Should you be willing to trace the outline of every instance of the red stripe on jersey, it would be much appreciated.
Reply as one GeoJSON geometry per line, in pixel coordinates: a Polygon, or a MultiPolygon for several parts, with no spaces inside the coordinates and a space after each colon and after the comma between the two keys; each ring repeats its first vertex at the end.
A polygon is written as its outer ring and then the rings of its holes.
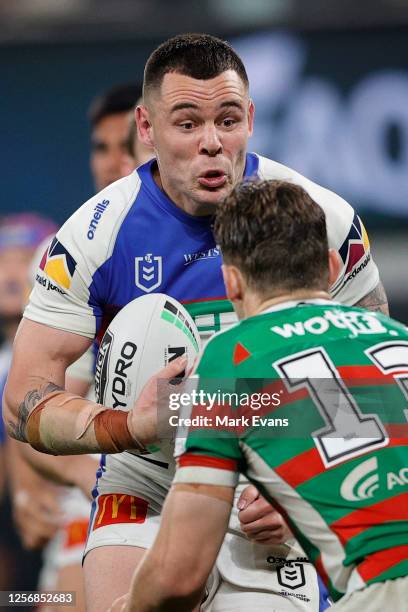
{"type": "Polygon", "coordinates": [[[347,385],[352,385],[356,378],[356,384],[360,384],[362,379],[364,379],[364,385],[382,385],[395,384],[395,376],[398,374],[406,374],[408,370],[403,368],[400,370],[393,371],[392,374],[383,374],[376,365],[367,365],[361,366],[338,366],[337,369],[341,377],[347,385]]]}
{"type": "MultiPolygon", "coordinates": [[[[279,467],[275,468],[275,472],[291,486],[295,488],[327,470],[332,468],[325,468],[317,448],[312,448],[296,456],[281,464],[279,467]]],[[[402,431],[406,432],[406,438],[394,437],[390,441],[385,448],[408,445],[408,426],[403,425],[389,426],[385,427],[390,436],[391,432],[389,430],[394,428],[400,436],[402,431]]],[[[371,449],[367,449],[367,454],[371,449]]]]}
{"type": "Polygon", "coordinates": [[[202,455],[197,455],[186,453],[181,455],[178,461],[179,467],[188,467],[192,466],[205,467],[228,470],[229,471],[238,471],[238,463],[234,460],[215,457],[202,455]]]}
{"type": "Polygon", "coordinates": [[[227,300],[227,296],[226,295],[224,296],[208,298],[203,299],[203,298],[188,300],[181,300],[182,305],[183,304],[189,304],[205,302],[218,301],[227,300]]]}
{"type": "Polygon", "coordinates": [[[387,432],[388,436],[392,438],[393,445],[396,445],[395,442],[399,442],[397,445],[403,446],[408,444],[408,423],[398,423],[394,424],[386,424],[384,425],[387,432]]]}
{"type": "Polygon", "coordinates": [[[402,545],[400,546],[396,546],[392,548],[376,552],[367,556],[365,560],[360,564],[357,567],[358,572],[363,580],[367,582],[373,579],[400,562],[408,559],[408,545],[402,545]]]}
{"type": "Polygon", "coordinates": [[[374,365],[367,365],[363,366],[338,366],[337,369],[342,379],[374,379],[377,385],[378,379],[387,378],[394,382],[392,376],[386,376],[380,372],[380,370],[374,365]]]}
{"type": "Polygon", "coordinates": [[[318,573],[326,587],[328,587],[329,583],[329,577],[323,564],[323,563],[321,555],[320,553],[319,556],[315,559],[314,564],[318,573]]]}
{"type": "Polygon", "coordinates": [[[354,511],[331,524],[330,527],[336,534],[344,546],[349,540],[371,527],[391,521],[407,521],[408,497],[408,493],[404,493],[386,500],[371,505],[365,508],[361,508],[354,511]]]}
{"type": "Polygon", "coordinates": [[[312,448],[290,459],[275,469],[275,472],[291,486],[295,488],[304,482],[324,472],[326,468],[325,467],[317,449],[316,448],[312,448]]]}

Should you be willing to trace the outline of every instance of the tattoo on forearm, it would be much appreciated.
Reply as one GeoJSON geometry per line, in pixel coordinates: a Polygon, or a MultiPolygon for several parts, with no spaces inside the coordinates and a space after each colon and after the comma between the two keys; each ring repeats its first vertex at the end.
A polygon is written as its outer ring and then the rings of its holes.
{"type": "Polygon", "coordinates": [[[18,409],[17,421],[15,422],[9,421],[9,428],[14,438],[20,441],[26,442],[27,440],[25,433],[26,424],[29,416],[36,404],[44,398],[48,394],[54,391],[63,389],[61,387],[51,382],[48,381],[37,389],[30,390],[26,395],[23,401],[20,405],[18,409]]]}
{"type": "Polygon", "coordinates": [[[372,311],[379,311],[385,314],[389,314],[388,306],[388,302],[385,290],[382,283],[379,282],[375,289],[365,296],[359,302],[355,304],[356,307],[365,308],[372,311]]]}

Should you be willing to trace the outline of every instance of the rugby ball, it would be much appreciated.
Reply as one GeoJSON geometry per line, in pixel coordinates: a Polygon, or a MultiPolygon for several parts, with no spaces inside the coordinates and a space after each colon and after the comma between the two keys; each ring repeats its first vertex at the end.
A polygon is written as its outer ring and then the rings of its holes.
{"type": "MultiPolygon", "coordinates": [[[[139,297],[125,305],[111,322],[101,341],[96,361],[95,374],[95,393],[97,402],[109,407],[126,411],[131,409],[144,386],[151,376],[157,373],[171,361],[185,353],[188,360],[187,370],[191,368],[200,349],[200,337],[194,321],[183,306],[175,299],[164,294],[156,293],[139,297]]],[[[158,447],[153,449],[156,455],[160,451],[158,447]]],[[[166,456],[168,461],[168,449],[166,449],[166,456]]]]}

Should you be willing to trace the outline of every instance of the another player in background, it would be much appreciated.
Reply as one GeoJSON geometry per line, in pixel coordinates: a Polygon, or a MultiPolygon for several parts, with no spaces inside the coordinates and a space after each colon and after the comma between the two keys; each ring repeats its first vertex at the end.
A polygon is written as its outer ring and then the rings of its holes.
{"type": "MultiPolygon", "coordinates": [[[[206,338],[236,321],[223,285],[220,254],[212,233],[212,220],[217,206],[243,177],[285,178],[303,186],[326,210],[330,246],[336,250],[341,272],[330,290],[343,301],[373,308],[386,308],[386,300],[360,219],[344,200],[288,168],[246,150],[253,123],[254,107],[249,95],[247,76],[242,62],[228,44],[208,35],[181,35],[162,44],[150,57],[145,70],[144,104],[137,108],[138,131],[144,143],[154,149],[156,158],[86,203],[62,228],[38,271],[39,279],[19,335],[13,367],[6,393],[5,412],[11,434],[47,452],[74,453],[101,451],[114,454],[131,448],[146,453],[146,445],[154,442],[141,427],[136,407],[129,412],[75,399],[63,391],[65,367],[87,348],[97,334],[100,338],[115,313],[130,300],[153,291],[166,292],[183,302],[206,338]],[[30,403],[29,393],[33,388],[44,400],[30,403]]],[[[85,563],[89,571],[90,606],[100,610],[127,589],[132,570],[154,539],[155,531],[133,518],[123,525],[112,507],[110,522],[92,531],[85,563]],[[113,571],[120,557],[120,575],[113,571]]],[[[121,453],[108,455],[102,469],[103,476],[95,506],[98,511],[123,486],[128,507],[136,486],[143,486],[143,501],[158,514],[172,477],[172,467],[154,453],[144,458],[121,453]]],[[[237,547],[245,547],[245,568],[224,562],[227,589],[253,589],[256,598],[256,554],[264,561],[269,548],[249,544],[239,532],[239,519],[235,515],[234,536],[225,550],[225,559],[236,559],[237,547]]],[[[265,593],[270,605],[291,607],[290,598],[283,599],[273,567],[265,593]]],[[[318,592],[315,572],[309,571],[307,590],[314,603],[297,600],[296,605],[310,610],[318,608],[318,592]]],[[[285,554],[297,549],[289,544],[285,554]]],[[[258,526],[268,515],[260,517],[258,526]]]]}
{"type": "MultiPolygon", "coordinates": [[[[44,237],[56,232],[58,227],[49,219],[36,214],[11,214],[0,218],[0,321],[3,340],[0,351],[0,394],[2,395],[11,361],[12,343],[29,295],[28,270],[33,253],[44,237]]],[[[18,442],[7,440],[3,430],[3,419],[0,423],[1,452],[3,459],[2,479],[9,486],[14,518],[24,545],[31,548],[40,547],[54,535],[60,524],[61,518],[53,487],[47,483],[41,488],[42,479],[38,476],[16,456],[14,450],[16,446],[22,446],[18,442]],[[31,492],[35,493],[35,499],[31,504],[27,503],[31,492]]],[[[13,556],[9,553],[9,560],[2,560],[3,580],[9,568],[13,566],[13,556]]],[[[11,530],[7,524],[1,525],[5,531],[11,530]]],[[[11,584],[5,585],[2,581],[2,588],[11,588],[11,584]]]]}
{"type": "Polygon", "coordinates": [[[130,152],[129,148],[130,130],[130,117],[133,113],[135,107],[142,94],[141,87],[135,84],[126,84],[113,87],[100,95],[91,104],[88,115],[91,127],[91,155],[90,160],[91,170],[95,186],[97,192],[103,189],[129,172],[152,156],[146,158],[141,146],[135,146],[133,139],[130,152]]]}
{"type": "MultiPolygon", "coordinates": [[[[286,515],[308,555],[324,577],[334,599],[340,601],[331,609],[352,612],[406,609],[408,585],[408,481],[404,476],[408,459],[405,387],[401,383],[408,375],[408,332],[404,326],[386,316],[330,302],[329,288],[338,276],[339,264],[335,251],[329,250],[324,212],[301,187],[280,180],[240,185],[217,209],[215,235],[224,257],[223,271],[227,294],[242,322],[210,340],[198,364],[196,393],[229,398],[207,412],[208,402],[194,404],[181,417],[208,417],[210,424],[181,429],[189,433],[186,441],[180,440],[181,455],[173,485],[166,501],[159,534],[135,575],[128,603],[122,609],[127,612],[189,611],[198,603],[226,532],[240,470],[286,515]],[[265,399],[261,409],[255,402],[265,392],[265,399]],[[246,391],[252,397],[249,402],[243,399],[246,391]]],[[[305,577],[296,561],[290,567],[292,579],[300,584],[305,577]]],[[[247,594],[236,594],[236,608],[231,601],[231,610],[240,607],[247,594]]]]}

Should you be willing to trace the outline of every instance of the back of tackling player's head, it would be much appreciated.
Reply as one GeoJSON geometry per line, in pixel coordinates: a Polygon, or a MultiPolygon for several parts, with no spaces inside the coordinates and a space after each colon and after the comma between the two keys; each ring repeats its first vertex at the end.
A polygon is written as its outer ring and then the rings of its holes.
{"type": "Polygon", "coordinates": [[[329,284],[328,244],[325,215],[322,209],[308,194],[302,187],[288,182],[273,180],[275,181],[249,181],[240,183],[224,201],[218,205],[214,230],[216,240],[221,249],[225,264],[238,268],[250,290],[266,298],[297,291],[327,291],[329,284]]]}

